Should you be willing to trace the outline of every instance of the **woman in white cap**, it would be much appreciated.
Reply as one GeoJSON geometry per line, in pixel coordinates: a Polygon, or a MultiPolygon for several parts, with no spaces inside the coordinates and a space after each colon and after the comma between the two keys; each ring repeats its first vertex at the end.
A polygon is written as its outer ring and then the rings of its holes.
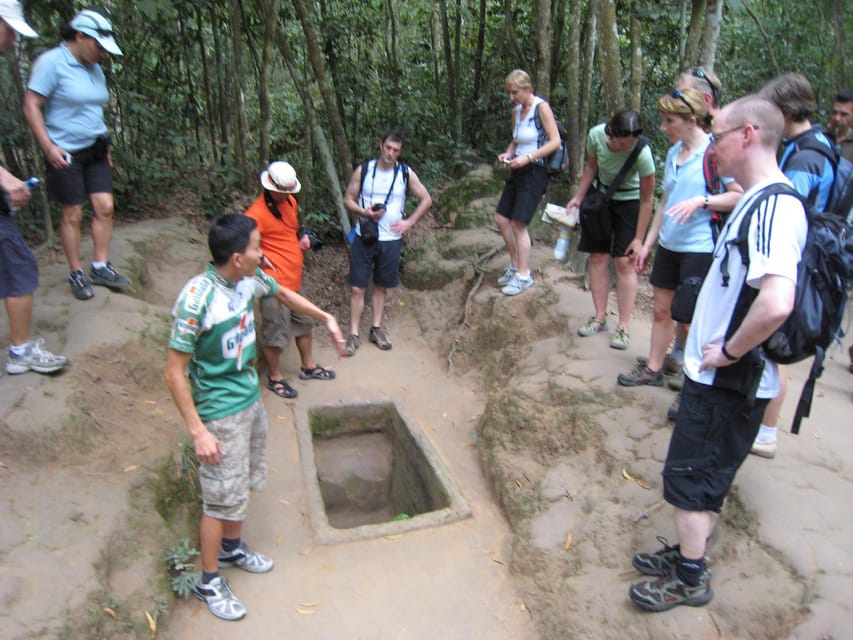
{"type": "MultiPolygon", "coordinates": [[[[311,248],[311,238],[306,228],[300,226],[298,216],[298,203],[294,195],[302,189],[293,166],[286,162],[277,161],[270,164],[259,178],[264,191],[244,214],[256,220],[261,237],[261,249],[269,264],[262,267],[264,271],[278,282],[280,286],[299,292],[302,286],[303,252],[311,248]]],[[[295,398],[299,393],[285,380],[280,367],[280,356],[292,337],[300,354],[301,366],[299,376],[301,380],[330,380],[335,378],[335,372],[318,364],[312,353],[312,332],[314,321],[311,317],[292,311],[273,298],[260,299],[262,327],[260,343],[268,368],[268,388],[282,398],[295,398]]]]}
{"type": "Polygon", "coordinates": [[[63,43],[39,57],[34,64],[24,101],[24,114],[46,157],[47,191],[50,199],[61,204],[63,217],[59,233],[70,269],[69,280],[73,295],[82,301],[93,297],[92,284],[119,290],[130,284],[130,280],[115,270],[109,261],[109,247],[112,236],[114,207],[111,171],[110,140],[103,115],[103,106],[110,100],[101,64],[110,55],[123,55],[114,38],[110,21],[96,11],[84,10],[59,29],[63,43]],[[80,231],[84,202],[88,194],[93,209],[92,232],[94,244],[94,257],[88,277],[82,270],[80,251],[80,231]]]}

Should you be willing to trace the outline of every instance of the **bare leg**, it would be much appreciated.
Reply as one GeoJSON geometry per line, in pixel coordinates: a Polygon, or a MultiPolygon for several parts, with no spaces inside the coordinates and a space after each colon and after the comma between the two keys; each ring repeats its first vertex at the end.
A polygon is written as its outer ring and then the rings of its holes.
{"type": "Polygon", "coordinates": [[[636,295],[638,287],[638,277],[631,258],[622,256],[615,258],[617,277],[617,303],[619,316],[618,327],[628,330],[635,303],[636,295]]]}
{"type": "Polygon", "coordinates": [[[223,538],[234,539],[240,537],[242,522],[222,520],[202,514],[200,528],[200,539],[202,570],[207,573],[213,573],[218,572],[218,563],[219,551],[223,538]]]}
{"type": "Polygon", "coordinates": [[[93,193],[90,197],[94,213],[92,224],[92,235],[94,243],[93,261],[107,262],[109,258],[109,250],[113,232],[114,199],[111,193],[93,193]]]}
{"type": "Polygon", "coordinates": [[[704,557],[706,550],[706,544],[716,525],[719,515],[711,511],[687,511],[675,507],[674,512],[675,526],[682,556],[686,558],[697,559],[704,557]]]}
{"type": "Polygon", "coordinates": [[[671,306],[674,295],[674,290],[663,289],[654,287],[654,296],[653,322],[650,348],[647,366],[651,371],[659,371],[662,367],[667,348],[671,342],[675,329],[674,322],[671,316],[671,306]]]}
{"type": "Polygon", "coordinates": [[[261,348],[267,363],[269,377],[273,380],[282,380],[283,376],[280,367],[280,357],[283,349],[273,346],[261,345],[261,348]]]}
{"type": "Polygon", "coordinates": [[[589,270],[590,288],[592,295],[596,318],[602,320],[606,319],[607,301],[610,285],[609,260],[609,254],[603,253],[593,253],[589,255],[589,270]]]}
{"type": "Polygon", "coordinates": [[[517,267],[519,274],[529,274],[529,260],[531,248],[531,243],[527,225],[516,221],[511,221],[511,227],[513,234],[516,254],[513,263],[517,267]]]}
{"type": "Polygon", "coordinates": [[[351,294],[350,321],[350,331],[351,335],[359,335],[359,326],[365,303],[365,288],[351,287],[351,294]]]}
{"type": "Polygon", "coordinates": [[[300,356],[302,368],[311,370],[315,368],[317,364],[313,357],[312,350],[312,334],[309,333],[295,338],[295,343],[300,356]]]}
{"type": "Polygon", "coordinates": [[[33,303],[33,293],[21,296],[9,297],[5,298],[5,305],[9,322],[10,344],[13,346],[21,346],[30,341],[30,334],[33,303]]]}
{"type": "Polygon", "coordinates": [[[769,401],[765,409],[762,419],[762,424],[769,427],[776,427],[781,416],[782,408],[787,390],[788,385],[787,374],[787,367],[783,365],[778,365],[780,387],[779,394],[774,398],[769,401]]]}
{"type": "Polygon", "coordinates": [[[372,300],[373,322],[372,326],[380,327],[383,319],[384,310],[386,299],[387,290],[388,289],[374,285],[372,300]]]}
{"type": "Polygon", "coordinates": [[[510,265],[514,266],[518,268],[518,248],[516,244],[516,237],[512,227],[512,223],[508,218],[496,213],[494,219],[503,238],[510,257],[510,265]]]}
{"type": "Polygon", "coordinates": [[[82,204],[77,205],[62,205],[62,214],[63,218],[60,227],[60,235],[63,247],[70,270],[73,271],[81,269],[80,253],[80,244],[81,234],[80,229],[82,218],[82,204]]]}

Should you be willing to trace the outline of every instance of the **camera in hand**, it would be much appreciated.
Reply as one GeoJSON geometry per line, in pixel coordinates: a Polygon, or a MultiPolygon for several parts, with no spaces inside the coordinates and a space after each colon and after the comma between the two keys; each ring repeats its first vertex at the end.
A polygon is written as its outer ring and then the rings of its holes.
{"type": "Polygon", "coordinates": [[[381,202],[377,202],[372,205],[371,210],[375,212],[382,210],[386,208],[385,204],[381,202]]]}
{"type": "Polygon", "coordinates": [[[318,251],[324,247],[324,243],[312,228],[303,226],[299,228],[298,237],[300,240],[304,237],[309,237],[310,249],[314,251],[318,251]]]}

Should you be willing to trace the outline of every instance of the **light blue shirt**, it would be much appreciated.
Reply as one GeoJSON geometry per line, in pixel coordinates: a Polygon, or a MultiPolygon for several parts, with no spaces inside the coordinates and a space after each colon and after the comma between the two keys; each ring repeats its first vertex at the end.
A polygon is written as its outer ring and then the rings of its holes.
{"type": "Polygon", "coordinates": [[[72,153],[91,146],[99,136],[108,132],[103,117],[103,107],[110,99],[102,69],[98,64],[86,65],[79,63],[64,42],[57,47],[42,54],[35,62],[27,88],[44,97],[44,118],[49,137],[57,146],[72,153]]]}
{"type": "MultiPolygon", "coordinates": [[[[671,216],[666,216],[665,211],[677,204],[698,195],[706,195],[707,191],[703,171],[703,157],[709,142],[709,137],[681,166],[677,163],[682,144],[681,140],[673,145],[667,153],[664,170],[663,189],[666,196],[666,204],[662,223],[659,234],[659,244],[670,251],[685,253],[711,253],[714,247],[710,223],[712,212],[705,208],[697,209],[685,222],[678,222],[671,216]]],[[[724,184],[732,183],[732,178],[720,178],[724,184]]]]}

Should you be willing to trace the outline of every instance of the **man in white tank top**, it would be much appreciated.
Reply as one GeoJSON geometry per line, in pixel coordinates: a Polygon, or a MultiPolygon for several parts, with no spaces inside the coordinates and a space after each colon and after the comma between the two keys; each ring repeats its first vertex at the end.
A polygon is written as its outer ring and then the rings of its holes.
{"type": "Polygon", "coordinates": [[[356,168],[352,175],[344,197],[344,205],[357,219],[350,255],[350,271],[347,281],[351,288],[350,335],[346,344],[347,355],[352,356],[360,345],[359,326],[365,303],[365,291],[373,275],[372,317],[369,340],[382,350],[389,350],[392,346],[382,325],[387,290],[399,285],[399,265],[404,235],[431,206],[432,198],[414,171],[398,160],[403,147],[403,137],[394,131],[385,134],[379,146],[380,152],[376,158],[356,168]],[[404,210],[408,192],[418,199],[418,206],[407,218],[404,210]]]}

